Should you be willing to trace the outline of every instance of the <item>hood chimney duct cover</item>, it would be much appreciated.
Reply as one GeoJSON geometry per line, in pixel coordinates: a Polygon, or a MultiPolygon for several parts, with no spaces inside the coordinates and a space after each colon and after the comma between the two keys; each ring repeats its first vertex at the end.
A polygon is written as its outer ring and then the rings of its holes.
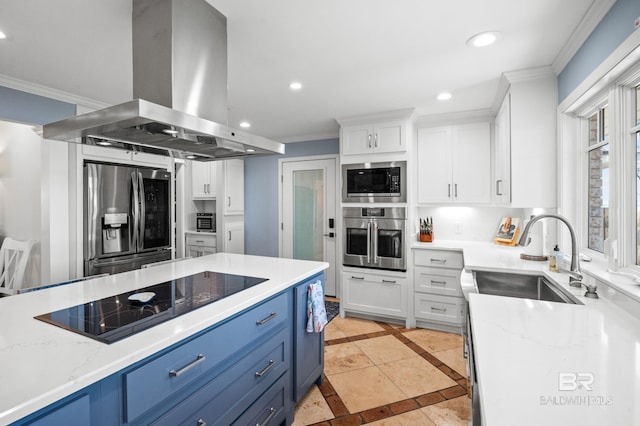
{"type": "Polygon", "coordinates": [[[227,18],[203,0],[133,0],[133,99],[142,99],[209,120],[227,124],[228,119],[227,106],[227,18]]]}

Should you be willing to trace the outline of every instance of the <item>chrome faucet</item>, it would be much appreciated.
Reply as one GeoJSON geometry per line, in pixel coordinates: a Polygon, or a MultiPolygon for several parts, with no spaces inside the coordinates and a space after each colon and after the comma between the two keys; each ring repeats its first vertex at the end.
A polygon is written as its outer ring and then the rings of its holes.
{"type": "Polygon", "coordinates": [[[530,239],[529,235],[531,226],[542,218],[554,218],[564,223],[569,230],[571,238],[572,249],[570,270],[566,271],[569,276],[569,285],[575,287],[580,287],[585,286],[587,290],[584,296],[591,298],[599,298],[596,292],[597,286],[584,283],[582,282],[583,276],[580,270],[579,261],[579,256],[576,236],[574,230],[566,218],[560,215],[549,213],[532,217],[524,229],[518,243],[521,246],[526,246],[530,243],[530,239]]]}
{"type": "Polygon", "coordinates": [[[529,233],[532,225],[541,219],[549,217],[557,219],[565,223],[569,230],[571,238],[572,249],[570,269],[570,281],[582,281],[582,276],[579,264],[579,257],[575,232],[567,219],[560,215],[548,213],[549,214],[542,214],[532,217],[524,229],[522,234],[518,242],[519,245],[526,246],[530,243],[529,233]]]}

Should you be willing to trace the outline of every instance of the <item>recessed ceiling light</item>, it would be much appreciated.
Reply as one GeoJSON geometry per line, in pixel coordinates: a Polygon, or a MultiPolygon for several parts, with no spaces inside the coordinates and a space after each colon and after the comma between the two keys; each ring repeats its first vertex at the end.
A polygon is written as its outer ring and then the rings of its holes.
{"type": "Polygon", "coordinates": [[[246,151],[246,152],[251,153],[255,152],[255,149],[251,148],[247,148],[246,151]]]}
{"type": "Polygon", "coordinates": [[[437,99],[441,101],[445,101],[451,99],[452,97],[452,95],[450,93],[444,92],[437,95],[437,99]]]}
{"type": "Polygon", "coordinates": [[[2,31],[0,31],[0,39],[6,39],[7,37],[7,35],[2,31]]]}
{"type": "Polygon", "coordinates": [[[249,122],[245,121],[239,123],[240,127],[244,128],[248,128],[252,126],[251,125],[249,122]]]}
{"type": "Polygon", "coordinates": [[[186,158],[189,159],[193,159],[198,158],[194,155],[186,155],[186,158]]]}
{"type": "Polygon", "coordinates": [[[496,42],[500,37],[501,33],[497,31],[489,31],[480,33],[473,36],[466,41],[466,45],[469,47],[485,47],[490,45],[496,42]]]}
{"type": "Polygon", "coordinates": [[[299,82],[293,82],[288,86],[293,90],[300,90],[302,88],[302,84],[299,82]]]}

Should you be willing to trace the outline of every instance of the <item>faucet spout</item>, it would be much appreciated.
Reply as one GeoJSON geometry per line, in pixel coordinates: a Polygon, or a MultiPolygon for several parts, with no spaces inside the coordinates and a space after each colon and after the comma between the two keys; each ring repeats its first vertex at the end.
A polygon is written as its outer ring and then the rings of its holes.
{"type": "Polygon", "coordinates": [[[570,281],[580,281],[577,276],[582,277],[579,264],[579,258],[576,235],[574,229],[566,218],[560,215],[551,213],[545,213],[547,214],[542,214],[532,217],[531,219],[525,227],[519,240],[518,244],[522,246],[527,246],[530,242],[529,234],[532,225],[538,221],[545,218],[554,218],[564,223],[568,228],[571,238],[571,242],[572,248],[570,270],[572,272],[570,275],[570,281]]]}

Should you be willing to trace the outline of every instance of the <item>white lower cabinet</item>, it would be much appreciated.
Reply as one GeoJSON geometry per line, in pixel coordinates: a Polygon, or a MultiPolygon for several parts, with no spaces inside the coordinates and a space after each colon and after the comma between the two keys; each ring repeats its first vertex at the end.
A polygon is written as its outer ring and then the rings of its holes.
{"type": "Polygon", "coordinates": [[[414,274],[413,278],[414,312],[416,323],[420,327],[459,332],[463,322],[464,299],[460,283],[460,277],[463,266],[463,259],[462,252],[448,250],[414,249],[414,274]]]}
{"type": "Polygon", "coordinates": [[[352,272],[344,271],[343,276],[343,296],[342,301],[345,311],[371,315],[406,319],[407,313],[407,279],[401,277],[371,273],[352,272]]]}
{"type": "Polygon", "coordinates": [[[226,222],[223,226],[224,232],[222,236],[223,240],[222,251],[229,253],[244,254],[244,222],[226,222]]]}
{"type": "Polygon", "coordinates": [[[198,257],[210,254],[215,254],[217,245],[216,238],[216,234],[211,233],[211,234],[198,233],[196,234],[188,233],[185,238],[186,254],[187,257],[198,257]]]}

